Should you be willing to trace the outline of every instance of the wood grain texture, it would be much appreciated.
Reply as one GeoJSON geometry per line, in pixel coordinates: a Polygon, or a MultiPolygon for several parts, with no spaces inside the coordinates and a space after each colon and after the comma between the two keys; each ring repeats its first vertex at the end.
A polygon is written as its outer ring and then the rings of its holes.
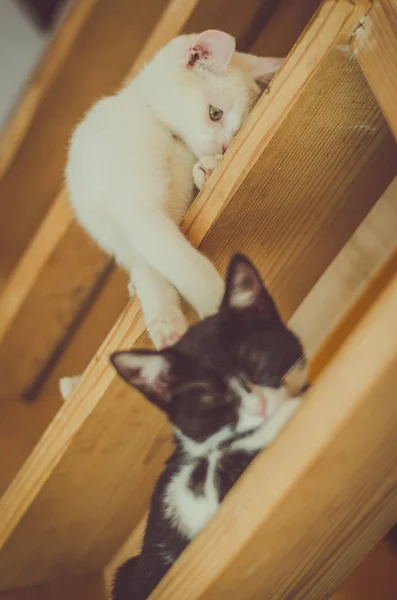
{"type": "MultiPolygon", "coordinates": [[[[397,258],[389,258],[396,255],[397,241],[397,176],[388,187],[363,221],[313,287],[290,319],[290,325],[299,335],[303,341],[307,353],[311,357],[316,353],[322,354],[320,348],[325,342],[328,354],[332,346],[336,350],[337,344],[331,343],[329,336],[334,327],[338,326],[341,318],[350,322],[352,317],[356,323],[384,286],[379,279],[379,270],[392,273],[395,267],[397,271],[397,258]],[[367,302],[363,303],[362,294],[367,294],[367,302]],[[369,294],[369,289],[373,287],[373,293],[369,294]],[[343,316],[347,312],[350,317],[343,316]],[[358,304],[362,307],[359,311],[358,304]]],[[[336,338],[343,341],[345,334],[336,338]]]]}
{"type": "Polygon", "coordinates": [[[314,378],[321,370],[332,358],[338,351],[343,342],[359,322],[362,317],[381,294],[390,280],[397,272],[397,244],[394,249],[384,262],[376,275],[369,282],[363,291],[344,314],[327,338],[320,347],[311,366],[311,371],[314,378]]]}
{"type": "Polygon", "coordinates": [[[274,600],[324,598],[331,594],[397,519],[397,448],[395,442],[397,431],[397,322],[393,317],[397,300],[397,278],[389,286],[315,383],[302,408],[272,446],[258,457],[226,498],[215,517],[200,536],[194,540],[151,596],[151,600],[203,599],[210,600],[232,597],[236,600],[266,598],[274,600]]]}
{"type": "Polygon", "coordinates": [[[44,431],[62,405],[59,389],[59,379],[64,376],[82,373],[113,326],[128,301],[127,278],[123,271],[113,268],[104,286],[99,291],[86,314],[84,314],[75,330],[71,332],[68,345],[61,349],[60,355],[38,392],[37,402],[29,402],[18,396],[0,396],[0,456],[8,456],[7,461],[0,461],[0,495],[6,490],[39,440],[44,431]]]}
{"type": "Polygon", "coordinates": [[[25,402],[21,397],[15,396],[11,397],[3,396],[0,401],[0,496],[4,493],[27,457],[42,435],[42,429],[43,423],[49,420],[52,416],[52,412],[46,405],[34,406],[25,402]]]}
{"type": "MultiPolygon", "coordinates": [[[[269,94],[260,101],[186,220],[189,238],[209,251],[210,258],[224,266],[236,246],[247,251],[248,226],[252,228],[250,251],[263,249],[254,257],[273,289],[286,317],[290,315],[349,235],[394,174],[394,146],[358,68],[341,53],[330,50],[351,34],[361,14],[360,9],[348,1],[327,1],[275,80],[269,94]],[[305,171],[296,163],[296,200],[285,207],[274,186],[263,203],[263,185],[277,178],[286,189],[286,197],[294,196],[286,178],[290,176],[290,164],[276,148],[285,148],[287,136],[291,154],[304,160],[305,171]],[[264,241],[278,234],[285,257],[274,253],[269,263],[264,260],[264,241]],[[362,116],[360,110],[371,116],[378,133],[351,129],[362,116]],[[301,254],[313,254],[302,283],[301,254]],[[329,142],[331,151],[339,150],[343,154],[330,162],[324,148],[329,142]],[[324,134],[321,148],[314,142],[320,131],[324,134]],[[334,88],[338,100],[329,106],[334,88]],[[302,232],[300,219],[309,221],[302,232]],[[356,108],[351,109],[351,93],[354,97],[356,108]],[[253,221],[253,204],[256,209],[255,228],[253,221]],[[264,164],[265,149],[270,165],[264,164]],[[367,169],[369,160],[377,169],[367,169]],[[305,113],[306,102],[310,107],[310,114],[305,113]],[[344,150],[350,140],[351,152],[344,150]],[[293,128],[294,115],[299,127],[293,128]],[[302,187],[311,193],[302,194],[302,187]],[[315,187],[320,178],[321,188],[315,187]]],[[[170,449],[169,431],[159,413],[117,380],[108,363],[108,353],[117,348],[146,344],[137,306],[131,303],[89,366],[81,383],[51,425],[0,503],[0,543],[4,548],[0,555],[0,585],[4,587],[34,583],[60,573],[90,571],[106,565],[144,513],[153,484],[170,449]]]]}
{"type": "Polygon", "coordinates": [[[332,597],[332,600],[374,600],[378,599],[387,600],[394,600],[397,596],[397,558],[389,544],[385,539],[376,546],[351,574],[348,579],[332,597]]]}
{"type": "MultiPolygon", "coordinates": [[[[352,572],[338,590],[331,596],[331,600],[374,600],[378,598],[385,600],[394,600],[397,596],[397,558],[392,546],[386,538],[377,544],[352,572]]],[[[105,570],[105,580],[108,598],[110,599],[115,570],[125,561],[139,553],[146,519],[142,519],[136,529],[105,570]]]]}
{"type": "Polygon", "coordinates": [[[355,32],[351,40],[351,45],[354,55],[361,67],[371,89],[379,104],[390,127],[397,140],[397,109],[396,105],[397,91],[397,0],[374,0],[372,7],[355,32]]]}
{"type": "Polygon", "coordinates": [[[59,196],[2,293],[0,297],[0,361],[2,372],[0,387],[0,395],[29,393],[40,379],[66,331],[70,330],[89,300],[100,278],[105,275],[110,261],[96,246],[93,242],[87,243],[86,235],[72,218],[71,210],[64,193],[59,196]]]}
{"type": "Polygon", "coordinates": [[[0,600],[72,600],[106,600],[107,597],[103,582],[102,573],[97,573],[75,578],[69,578],[44,584],[36,587],[17,590],[12,590],[0,592],[0,600]]]}

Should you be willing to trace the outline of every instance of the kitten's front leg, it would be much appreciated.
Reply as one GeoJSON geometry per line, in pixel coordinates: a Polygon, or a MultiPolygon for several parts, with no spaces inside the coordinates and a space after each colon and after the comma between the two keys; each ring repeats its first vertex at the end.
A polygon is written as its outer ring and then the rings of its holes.
{"type": "Polygon", "coordinates": [[[167,347],[176,343],[185,332],[187,328],[186,320],[180,306],[180,299],[176,289],[143,259],[137,255],[134,259],[134,266],[131,273],[130,287],[136,291],[139,298],[144,315],[146,326],[151,339],[154,345],[158,350],[167,347]]]}
{"type": "Polygon", "coordinates": [[[202,189],[210,176],[223,157],[223,155],[218,155],[214,156],[208,156],[201,159],[194,165],[193,170],[193,177],[196,187],[200,190],[202,189]]]}

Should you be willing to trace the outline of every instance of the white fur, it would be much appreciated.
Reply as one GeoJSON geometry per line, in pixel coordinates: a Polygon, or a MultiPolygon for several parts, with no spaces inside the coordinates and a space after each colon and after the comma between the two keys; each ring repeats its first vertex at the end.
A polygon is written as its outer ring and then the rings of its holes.
{"type": "Polygon", "coordinates": [[[202,317],[217,311],[224,289],[223,281],[211,263],[185,239],[178,227],[194,196],[193,179],[200,189],[208,176],[208,157],[219,156],[228,146],[261,93],[255,79],[269,78],[280,65],[280,59],[262,59],[233,52],[234,42],[227,34],[212,31],[176,38],[163,48],[143,70],[116,95],[102,99],[91,109],[75,131],[71,141],[66,176],[71,202],[79,222],[105,251],[112,255],[131,275],[132,284],[141,302],[148,330],[157,347],[171,344],[186,330],[186,322],[180,307],[178,292],[183,295],[202,317]],[[222,120],[215,122],[210,120],[208,112],[210,104],[223,110],[222,120]],[[195,65],[190,64],[194,55],[199,57],[195,65]]]}
{"type": "Polygon", "coordinates": [[[74,376],[70,377],[64,377],[60,379],[59,383],[59,387],[61,395],[64,401],[68,400],[68,399],[74,390],[81,378],[81,376],[74,376]]]}
{"type": "Polygon", "coordinates": [[[165,511],[166,516],[181,533],[190,539],[196,536],[203,528],[209,520],[215,513],[219,505],[218,494],[214,484],[214,479],[216,466],[219,455],[218,451],[214,451],[208,456],[209,466],[203,495],[196,496],[189,488],[189,479],[195,466],[195,463],[184,464],[173,478],[167,488],[164,500],[166,508],[165,511]]]}

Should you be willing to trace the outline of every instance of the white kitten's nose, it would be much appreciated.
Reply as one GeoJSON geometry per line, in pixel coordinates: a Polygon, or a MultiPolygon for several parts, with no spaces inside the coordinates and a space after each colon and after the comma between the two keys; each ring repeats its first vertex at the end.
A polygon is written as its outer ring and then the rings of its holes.
{"type": "Polygon", "coordinates": [[[223,144],[222,147],[222,154],[223,154],[227,151],[228,147],[227,145],[223,144]]]}

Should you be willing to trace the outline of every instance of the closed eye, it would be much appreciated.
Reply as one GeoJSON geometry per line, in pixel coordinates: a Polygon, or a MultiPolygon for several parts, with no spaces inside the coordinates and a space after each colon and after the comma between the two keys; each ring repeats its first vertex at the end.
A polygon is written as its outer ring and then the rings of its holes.
{"type": "Polygon", "coordinates": [[[195,393],[199,393],[208,392],[205,396],[210,396],[211,387],[208,383],[204,381],[200,382],[199,380],[195,382],[188,382],[180,384],[174,392],[179,394],[195,393]]]}

